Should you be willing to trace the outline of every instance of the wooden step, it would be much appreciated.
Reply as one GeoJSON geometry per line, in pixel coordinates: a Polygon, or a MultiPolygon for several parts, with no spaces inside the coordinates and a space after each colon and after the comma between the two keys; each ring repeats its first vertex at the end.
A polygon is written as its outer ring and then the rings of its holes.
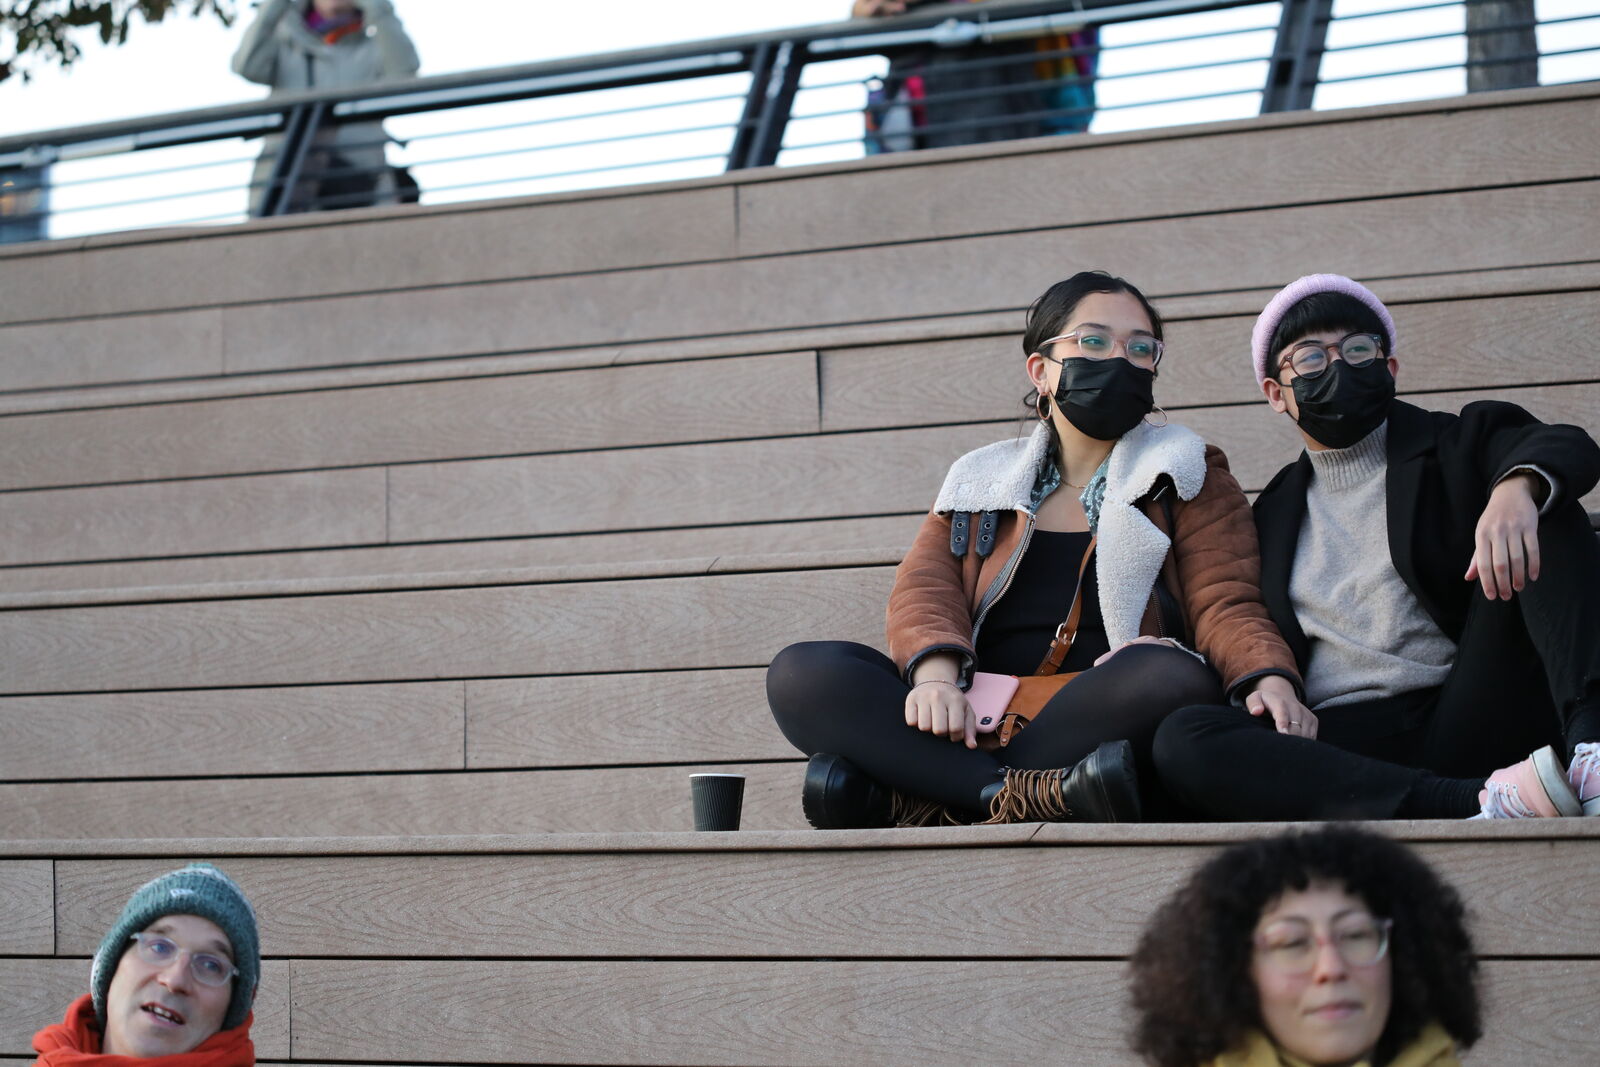
{"type": "MultiPolygon", "coordinates": [[[[289,372],[241,373],[184,379],[0,392],[0,415],[44,413],[380,386],[699,360],[983,338],[999,338],[1002,356],[1015,347],[1028,294],[1018,294],[1018,306],[996,311],[940,314],[914,318],[711,335],[625,346],[539,347],[479,357],[452,357],[289,372]]],[[[1399,316],[1412,304],[1590,291],[1600,284],[1600,259],[1494,271],[1425,271],[1415,275],[1391,274],[1368,280],[1381,287],[1386,304],[1399,316]]],[[[1162,296],[1159,307],[1170,330],[1190,321],[1236,317],[1248,324],[1282,284],[1162,296]]],[[[1219,371],[1217,381],[1234,381],[1219,371]]]]}
{"type": "Polygon", "coordinates": [[[340,216],[341,241],[328,242],[323,219],[288,218],[199,232],[109,235],[40,248],[0,250],[0,287],[16,296],[0,312],[4,323],[230,306],[390,289],[415,289],[805,252],[832,248],[1235,211],[1361,198],[1428,194],[1489,185],[1523,185],[1593,177],[1600,146],[1592,83],[1332,112],[1298,112],[1238,121],[1082,138],[1056,138],[805,168],[747,171],[688,183],[340,216]],[[1271,161],[1349,150],[1387,159],[1389,164],[1355,182],[1341,173],[1308,171],[1285,183],[1271,161]]]}
{"type": "Polygon", "coordinates": [[[548,676],[389,684],[153,691],[0,698],[0,782],[167,777],[213,777],[475,770],[794,759],[797,753],[778,732],[766,705],[762,668],[548,676]]]}
{"type": "MultiPolygon", "coordinates": [[[[1306,270],[1306,246],[1318,248],[1318,266],[1367,279],[1437,270],[1503,270],[1592,260],[1600,223],[1592,211],[1596,180],[1587,180],[1088,225],[646,269],[242,305],[225,309],[216,346],[196,347],[215,310],[174,312],[140,319],[143,342],[161,353],[193,350],[192,360],[220,364],[194,373],[257,373],[594,345],[638,345],[724,333],[745,333],[1010,309],[1058,279],[1062,262],[1098,261],[1099,249],[1121,248],[1130,273],[1153,299],[1217,288],[1219,256],[1228,262],[1221,284],[1236,288],[1276,286],[1306,270]],[[635,309],[625,317],[596,314],[601,306],[635,309]],[[1201,249],[1195,255],[1173,255],[1172,249],[1201,249]]],[[[90,382],[58,375],[47,356],[63,349],[74,352],[73,364],[117,366],[121,381],[135,365],[110,352],[127,324],[95,320],[0,326],[0,389],[35,389],[90,382]]]]}
{"type": "MultiPolygon", "coordinates": [[[[21,1056],[34,1029],[54,1020],[87,981],[86,960],[132,890],[148,878],[196,856],[220,863],[250,894],[261,924],[265,964],[255,1034],[261,1058],[312,1062],[859,1063],[1057,1062],[1126,1064],[1126,959],[1154,907],[1218,846],[1285,829],[1267,825],[1029,825],[891,831],[303,840],[138,840],[0,842],[0,898],[21,918],[0,949],[0,1055],[21,1056]],[[1028,921],[1001,922],[976,902],[999,893],[1028,921]]],[[[1600,981],[1594,932],[1570,920],[1584,908],[1600,827],[1584,819],[1521,823],[1395,822],[1380,828],[1410,843],[1463,893],[1484,971],[1487,1036],[1466,1062],[1503,1065],[1528,1056],[1581,1062],[1600,981]]]]}
{"type": "MultiPolygon", "coordinates": [[[[562,535],[915,513],[931,504],[950,461],[968,450],[1028,429],[1016,416],[1004,421],[595,451],[66,489],[34,490],[0,495],[0,565],[32,565],[264,551],[562,535]]],[[[1256,492],[1303,447],[1292,424],[1261,403],[1176,409],[1171,416],[1225,449],[1244,489],[1256,492]]],[[[1405,395],[1436,409],[1455,410],[1475,399],[1518,401],[1544,420],[1600,428],[1600,380],[1569,384],[1405,395]]],[[[915,404],[885,397],[883,407],[904,422],[920,418],[915,404]]],[[[1584,498],[1590,508],[1600,505],[1600,493],[1584,498]]]]}
{"type": "MultiPolygon", "coordinates": [[[[1025,381],[1018,335],[1011,334],[715,359],[337,388],[328,380],[320,390],[0,417],[0,491],[582,451],[956,422],[992,421],[1015,416],[1025,381]]],[[[1572,381],[1594,376],[1560,354],[1586,344],[1588,293],[1563,292],[1429,301],[1396,307],[1403,385],[1410,391],[1493,389],[1572,381]],[[1511,352],[1503,339],[1509,334],[1520,338],[1511,352]]],[[[1158,397],[1169,411],[1261,401],[1247,360],[1252,315],[1177,320],[1170,326],[1158,397]]]]}
{"type": "Polygon", "coordinates": [[[0,568],[0,607],[63,601],[76,591],[100,591],[102,600],[175,599],[215,596],[217,586],[281,585],[302,588],[316,582],[347,591],[403,579],[414,586],[459,584],[463,575],[580,566],[596,570],[614,564],[618,573],[642,562],[701,561],[701,572],[718,560],[769,554],[879,551],[885,561],[896,562],[911,543],[926,507],[902,515],[527,538],[496,539],[339,549],[182,557],[143,561],[0,568]]]}

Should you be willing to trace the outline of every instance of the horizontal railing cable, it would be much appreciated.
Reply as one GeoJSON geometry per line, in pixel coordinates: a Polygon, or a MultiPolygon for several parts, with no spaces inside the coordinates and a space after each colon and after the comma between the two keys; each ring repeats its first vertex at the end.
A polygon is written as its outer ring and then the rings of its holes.
{"type": "MultiPolygon", "coordinates": [[[[1248,113],[1252,97],[1268,110],[1311,106],[1314,88],[1458,71],[1490,70],[1600,52],[1600,44],[1530,49],[1540,29],[1600,21],[1600,6],[1443,30],[1435,16],[1499,3],[1505,0],[1422,0],[1384,9],[1292,18],[1260,0],[1137,0],[1130,2],[995,0],[954,14],[921,10],[879,21],[864,20],[358,88],[283,94],[259,102],[0,140],[0,240],[213,222],[241,217],[434,198],[459,199],[505,187],[580,188],[610,176],[772,165],[785,152],[832,160],[916,144],[968,144],[972,132],[1026,136],[1100,128],[1098,116],[1119,116],[1108,129],[1195,119],[1209,100],[1225,118],[1248,113]],[[1446,43],[1510,37],[1524,42],[1519,55],[1439,59],[1446,43]],[[192,157],[108,172],[121,158],[182,149],[192,157]],[[1231,26],[1201,23],[1193,33],[1160,19],[1228,11],[1231,26]],[[863,114],[897,123],[864,149],[863,114]],[[896,75],[923,74],[915,93],[861,63],[876,61],[896,75]],[[225,202],[235,197],[236,209],[168,220],[158,216],[225,202]],[[1355,71],[1331,61],[1363,53],[1388,69],[1355,71]],[[618,96],[680,82],[672,100],[618,96]],[[1130,23],[1148,24],[1150,36],[1125,38],[1111,29],[1130,23]],[[224,185],[218,175],[246,166],[250,177],[224,185]],[[554,113],[526,110],[558,96],[565,101],[554,113]],[[1057,40],[1079,30],[1093,31],[1087,39],[1057,40]],[[492,115],[475,108],[524,107],[492,115]],[[728,90],[733,77],[743,77],[744,90],[728,90]]],[[[1527,72],[1474,78],[1472,86],[1527,81],[1527,72]]]]}

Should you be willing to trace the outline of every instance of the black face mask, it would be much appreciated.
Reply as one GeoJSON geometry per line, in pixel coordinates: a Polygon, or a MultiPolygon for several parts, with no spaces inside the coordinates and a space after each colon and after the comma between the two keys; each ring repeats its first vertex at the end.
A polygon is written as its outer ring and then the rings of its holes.
{"type": "Polygon", "coordinates": [[[1316,440],[1329,448],[1338,449],[1350,447],[1365,438],[1387,418],[1395,393],[1395,383],[1384,359],[1378,358],[1362,366],[1353,366],[1341,360],[1333,362],[1320,376],[1309,380],[1296,376],[1291,385],[1299,410],[1298,426],[1316,440]]]}
{"type": "Polygon", "coordinates": [[[1116,440],[1135,427],[1142,418],[1153,409],[1153,371],[1139,368],[1122,358],[1099,359],[1074,358],[1063,361],[1061,375],[1053,400],[1073,427],[1093,439],[1104,441],[1116,440]]]}

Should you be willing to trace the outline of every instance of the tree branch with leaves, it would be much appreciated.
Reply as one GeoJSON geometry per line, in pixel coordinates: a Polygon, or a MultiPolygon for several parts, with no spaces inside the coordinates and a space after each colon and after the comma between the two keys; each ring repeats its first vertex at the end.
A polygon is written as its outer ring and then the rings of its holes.
{"type": "Polygon", "coordinates": [[[43,65],[71,66],[82,55],[78,42],[86,32],[96,34],[103,44],[125,44],[136,17],[146,23],[160,23],[168,14],[186,10],[195,17],[211,15],[230,26],[236,14],[236,0],[0,0],[0,83],[16,75],[28,80],[36,67],[43,65]]]}

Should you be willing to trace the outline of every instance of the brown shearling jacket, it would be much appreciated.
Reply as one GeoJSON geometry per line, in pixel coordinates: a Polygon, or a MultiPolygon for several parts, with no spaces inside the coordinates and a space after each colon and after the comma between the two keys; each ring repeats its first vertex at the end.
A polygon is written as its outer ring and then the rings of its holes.
{"type": "MultiPolygon", "coordinates": [[[[1260,553],[1254,521],[1245,497],[1219,448],[1204,446],[1204,482],[1192,499],[1183,500],[1170,477],[1164,476],[1134,504],[1171,543],[1144,608],[1139,633],[1176,638],[1201,652],[1218,671],[1231,698],[1240,699],[1248,684],[1267,674],[1279,674],[1301,687],[1294,659],[1263,605],[1260,590],[1260,553]],[[1178,612],[1160,610],[1164,591],[1178,612]],[[1173,632],[1174,614],[1181,616],[1181,631],[1173,632]]],[[[959,555],[952,550],[952,515],[935,504],[898,569],[886,616],[890,655],[908,679],[917,662],[934,652],[954,652],[962,657],[964,684],[973,665],[976,634],[988,610],[1002,596],[1033,530],[1034,517],[1023,507],[992,512],[994,548],[985,555],[971,549],[959,555]]],[[[1106,531],[1102,522],[1102,557],[1106,531]]],[[[1102,603],[1107,597],[1102,576],[1102,603]]]]}

